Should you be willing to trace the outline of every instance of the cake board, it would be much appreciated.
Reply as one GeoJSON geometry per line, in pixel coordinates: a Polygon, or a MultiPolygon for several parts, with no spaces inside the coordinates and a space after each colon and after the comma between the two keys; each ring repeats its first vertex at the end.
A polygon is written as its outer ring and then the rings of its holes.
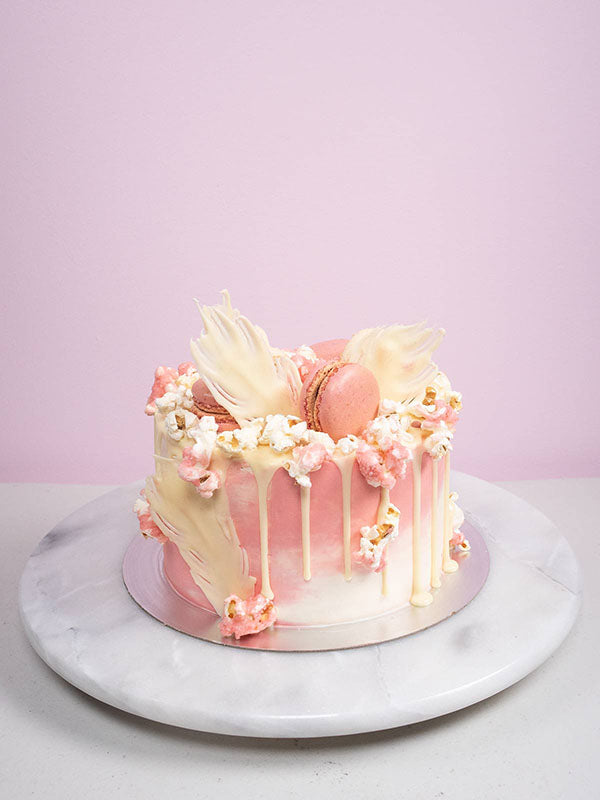
{"type": "Polygon", "coordinates": [[[458,491],[468,524],[485,540],[492,565],[484,587],[465,608],[429,629],[380,644],[320,652],[288,652],[226,647],[189,636],[167,627],[143,611],[128,594],[121,576],[123,558],[137,526],[131,508],[141,484],[123,487],[91,502],[61,522],[44,538],[27,563],[20,584],[20,608],[25,629],[34,648],[52,669],[84,692],[115,707],[156,721],[208,732],[265,737],[302,737],[342,735],[385,729],[421,721],[457,710],[497,693],[534,670],[558,647],[574,623],[581,597],[579,569],[571,549],[556,527],[536,509],[501,488],[464,474],[454,472],[451,486],[458,491]]]}

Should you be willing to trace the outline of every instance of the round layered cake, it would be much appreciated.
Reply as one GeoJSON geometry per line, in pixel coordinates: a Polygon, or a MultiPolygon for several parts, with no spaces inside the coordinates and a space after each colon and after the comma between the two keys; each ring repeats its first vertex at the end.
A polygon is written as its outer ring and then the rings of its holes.
{"type": "Polygon", "coordinates": [[[469,549],[460,531],[463,516],[450,489],[450,450],[462,400],[431,359],[445,332],[420,325],[398,325],[362,330],[348,341],[337,339],[287,351],[272,347],[264,331],[233,308],[225,291],[222,305],[200,308],[205,332],[191,345],[194,361],[157,369],[145,412],[154,417],[155,470],[135,506],[142,533],[164,544],[164,572],[173,590],[192,604],[220,615],[222,635],[245,636],[274,625],[317,626],[368,619],[410,604],[427,606],[443,588],[443,574],[458,569],[452,553],[469,549]]]}

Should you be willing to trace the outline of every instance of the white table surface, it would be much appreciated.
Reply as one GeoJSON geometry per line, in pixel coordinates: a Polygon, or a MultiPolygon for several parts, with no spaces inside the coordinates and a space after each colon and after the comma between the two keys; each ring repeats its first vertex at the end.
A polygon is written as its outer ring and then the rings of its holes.
{"type": "Polygon", "coordinates": [[[513,687],[481,703],[445,717],[386,732],[330,739],[296,740],[260,740],[204,734],[165,726],[120,712],[86,696],[54,674],[35,654],[23,634],[17,612],[17,585],[22,568],[35,545],[55,523],[79,506],[112,487],[9,484],[0,485],[4,524],[0,585],[3,633],[0,642],[0,795],[7,798],[38,797],[52,800],[175,797],[179,800],[240,796],[244,798],[344,798],[405,797],[456,799],[586,798],[600,797],[600,777],[596,768],[600,749],[600,648],[598,636],[600,545],[599,529],[600,479],[562,480],[501,483],[537,507],[557,523],[574,548],[584,573],[583,610],[567,640],[541,668],[513,687]]]}

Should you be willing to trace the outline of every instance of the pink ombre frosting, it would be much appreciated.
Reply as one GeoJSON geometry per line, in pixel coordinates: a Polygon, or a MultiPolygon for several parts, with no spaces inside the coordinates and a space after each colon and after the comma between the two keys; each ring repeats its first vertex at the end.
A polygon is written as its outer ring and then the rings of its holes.
{"type": "MultiPolygon", "coordinates": [[[[325,460],[320,469],[311,474],[310,505],[311,540],[311,580],[306,582],[302,574],[302,519],[300,489],[283,468],[276,471],[269,485],[267,497],[269,536],[269,574],[281,624],[308,625],[320,624],[325,618],[330,624],[377,615],[407,603],[411,593],[412,579],[411,543],[413,478],[411,471],[390,490],[390,501],[401,510],[397,539],[387,545],[384,564],[375,572],[369,562],[353,556],[360,551],[362,527],[374,525],[381,499],[381,490],[367,484],[356,462],[352,469],[351,509],[352,529],[349,545],[354,563],[351,582],[343,579],[344,553],[342,507],[342,476],[337,465],[331,460],[325,460]],[[387,563],[389,589],[386,597],[381,592],[381,569],[387,563]]],[[[242,459],[230,462],[224,485],[232,521],[242,549],[248,560],[248,572],[256,577],[256,589],[258,593],[264,590],[261,579],[261,548],[258,487],[254,476],[242,459]]],[[[165,547],[165,574],[178,593],[194,604],[207,608],[211,607],[173,542],[165,547]]],[[[420,545],[424,569],[430,568],[431,549],[428,526],[431,519],[432,460],[424,455],[421,476],[421,487],[424,525],[420,545]]],[[[444,513],[441,503],[444,476],[438,471],[439,517],[444,513]]]]}

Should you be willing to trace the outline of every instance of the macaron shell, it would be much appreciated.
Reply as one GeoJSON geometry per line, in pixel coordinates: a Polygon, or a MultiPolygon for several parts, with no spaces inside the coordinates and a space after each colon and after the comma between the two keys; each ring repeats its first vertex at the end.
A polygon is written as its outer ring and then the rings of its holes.
{"type": "Polygon", "coordinates": [[[380,399],[379,388],[375,377],[371,371],[361,365],[353,363],[340,363],[323,381],[319,387],[314,414],[315,421],[319,429],[329,434],[335,441],[350,434],[360,435],[369,421],[377,415],[380,399]]]}
{"type": "Polygon", "coordinates": [[[318,358],[328,361],[340,359],[348,341],[347,339],[330,339],[311,345],[311,349],[314,351],[318,358]]]}
{"type": "Polygon", "coordinates": [[[217,402],[210,392],[204,381],[200,379],[192,385],[192,393],[196,412],[200,416],[208,415],[214,416],[220,430],[230,429],[234,429],[238,427],[236,422],[226,409],[217,402]]]}

